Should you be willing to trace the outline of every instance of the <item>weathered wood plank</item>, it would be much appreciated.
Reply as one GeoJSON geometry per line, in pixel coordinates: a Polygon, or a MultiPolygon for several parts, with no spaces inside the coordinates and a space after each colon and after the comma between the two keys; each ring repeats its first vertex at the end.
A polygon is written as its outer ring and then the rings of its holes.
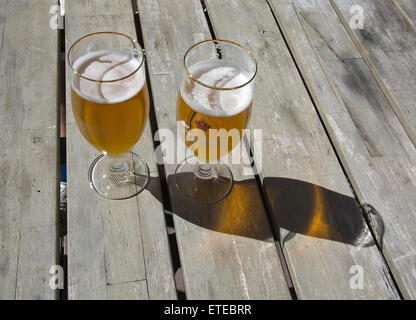
{"type": "Polygon", "coordinates": [[[107,286],[107,298],[111,300],[148,300],[147,284],[145,280],[142,281],[130,282],[112,285],[107,286]]]}
{"type": "MultiPolygon", "coordinates": [[[[290,297],[257,186],[254,178],[242,181],[240,165],[232,168],[234,177],[239,180],[226,200],[213,206],[205,206],[194,203],[179,193],[173,183],[173,173],[176,165],[165,164],[166,173],[168,177],[174,213],[174,221],[185,285],[187,299],[286,299],[290,297]]],[[[210,38],[209,29],[199,1],[150,1],[138,0],[138,6],[148,63],[158,127],[171,129],[176,134],[176,119],[175,110],[178,89],[184,75],[181,62],[185,51],[196,42],[210,38]]]]}
{"type": "Polygon", "coordinates": [[[330,0],[332,5],[377,81],[395,111],[397,116],[414,144],[416,144],[416,112],[414,108],[408,108],[407,104],[399,103],[405,100],[416,100],[416,80],[414,76],[416,69],[416,38],[409,27],[392,5],[391,1],[363,0],[356,1],[348,0],[330,0]],[[349,11],[352,5],[358,5],[362,7],[364,12],[364,29],[351,30],[349,26],[350,15],[349,11]]]}
{"type": "Polygon", "coordinates": [[[329,2],[314,0],[306,2],[294,0],[285,2],[273,1],[273,9],[282,27],[283,32],[335,147],[359,199],[364,208],[384,254],[403,295],[414,298],[416,281],[412,271],[415,264],[414,246],[415,242],[414,230],[416,226],[415,209],[416,204],[415,165],[416,153],[413,145],[365,63],[356,50],[344,27],[329,2]],[[342,43],[345,49],[339,49],[337,43],[342,43]]]}
{"type": "Polygon", "coordinates": [[[50,7],[56,4],[56,0],[28,1],[10,1],[0,0],[0,126],[1,130],[0,143],[0,299],[55,299],[58,292],[49,288],[50,267],[59,263],[58,250],[57,226],[59,182],[58,172],[57,89],[58,41],[57,30],[53,30],[49,27],[50,7]]]}
{"type": "MultiPolygon", "coordinates": [[[[386,268],[369,231],[317,114],[293,62],[271,12],[265,1],[228,1],[206,0],[214,31],[218,37],[232,39],[241,43],[251,49],[258,58],[259,71],[253,105],[252,128],[263,128],[263,150],[270,150],[261,154],[254,153],[257,164],[262,161],[262,170],[260,174],[268,203],[271,210],[280,226],[281,242],[298,298],[305,299],[340,299],[397,298],[397,294],[391,286],[389,277],[386,273],[386,268]],[[365,273],[363,290],[355,290],[350,286],[351,268],[356,265],[362,266],[365,273]]],[[[349,50],[351,55],[355,54],[352,47],[339,42],[336,50],[349,50]]]]}
{"type": "Polygon", "coordinates": [[[410,30],[416,37],[416,2],[413,0],[390,0],[393,5],[401,16],[405,23],[407,23],[410,28],[410,30]]]}
{"type": "MultiPolygon", "coordinates": [[[[72,74],[67,67],[67,134],[68,206],[68,273],[69,299],[130,298],[171,299],[176,297],[173,274],[162,203],[152,195],[160,192],[160,184],[153,156],[152,137],[149,124],[144,134],[133,150],[147,161],[151,172],[153,191],[144,190],[139,196],[128,200],[114,201],[103,199],[89,187],[87,179],[88,167],[97,154],[81,135],[73,119],[70,97],[70,81],[72,74]]],[[[67,51],[73,42],[81,36],[94,31],[109,30],[121,32],[135,37],[136,33],[134,25],[131,1],[66,1],[66,20],[65,33],[67,51]]]]}

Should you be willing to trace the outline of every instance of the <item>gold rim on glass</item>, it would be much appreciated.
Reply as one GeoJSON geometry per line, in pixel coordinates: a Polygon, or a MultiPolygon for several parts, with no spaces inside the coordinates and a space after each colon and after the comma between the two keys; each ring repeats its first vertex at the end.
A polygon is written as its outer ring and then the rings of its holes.
{"type": "Polygon", "coordinates": [[[258,68],[257,67],[257,63],[252,52],[248,49],[239,44],[229,40],[217,39],[213,39],[209,40],[206,40],[196,43],[189,48],[186,52],[183,59],[183,65],[186,73],[188,77],[192,80],[205,87],[215,90],[234,90],[239,89],[245,86],[251,82],[255,77],[257,73],[258,68]],[[201,82],[195,78],[194,77],[189,71],[186,65],[185,61],[188,54],[192,49],[200,45],[202,45],[211,42],[220,42],[229,44],[234,45],[245,51],[251,58],[254,63],[255,69],[253,74],[251,78],[243,84],[235,87],[225,88],[221,88],[208,85],[201,82]]]}
{"type": "Polygon", "coordinates": [[[110,83],[120,81],[125,79],[131,76],[139,70],[143,64],[145,55],[145,53],[143,49],[140,45],[137,40],[129,36],[122,33],[110,31],[103,31],[99,32],[96,32],[85,35],[74,42],[68,51],[67,58],[68,63],[73,72],[78,76],[84,79],[95,82],[104,83],[110,83]],[[108,80],[104,80],[94,79],[84,76],[77,71],[73,66],[70,60],[70,54],[73,48],[80,42],[86,38],[96,35],[100,35],[98,34],[111,34],[123,36],[129,40],[140,49],[141,49],[142,53],[142,58],[139,65],[136,69],[126,76],[116,79],[108,80]]]}

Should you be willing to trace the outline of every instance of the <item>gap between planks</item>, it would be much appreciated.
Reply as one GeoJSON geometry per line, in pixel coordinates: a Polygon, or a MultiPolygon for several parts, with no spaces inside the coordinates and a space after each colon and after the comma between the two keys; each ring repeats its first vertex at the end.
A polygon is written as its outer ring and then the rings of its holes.
{"type": "MultiPolygon", "coordinates": [[[[306,82],[292,51],[292,49],[289,45],[287,39],[275,14],[268,0],[264,0],[267,4],[270,11],[273,17],[287,48],[293,62],[311,101],[317,114],[322,127],[324,130],[332,149],[334,152],[349,186],[354,198],[359,205],[362,214],[374,240],[381,255],[387,267],[388,265],[383,254],[380,247],[376,240],[373,230],[367,216],[364,213],[363,208],[353,187],[349,177],[342,161],[335,147],[332,139],[325,124],[317,107],[314,99],[309,87],[306,82]]],[[[280,248],[279,257],[282,256],[281,259],[284,259],[285,273],[288,277],[288,281],[292,283],[290,275],[284,255],[283,251],[279,242],[278,243],[280,248]]],[[[262,197],[264,200],[264,191],[259,179],[258,182],[262,197]]],[[[264,201],[266,205],[266,210],[269,218],[270,213],[270,209],[267,205],[267,201],[264,201]]],[[[270,222],[272,227],[274,227],[271,216],[270,217],[270,222]]],[[[389,274],[394,281],[390,268],[389,268],[389,274]]],[[[396,283],[394,284],[398,290],[396,283]]],[[[257,180],[258,175],[256,175],[257,180]]],[[[292,289],[295,295],[294,290],[292,289]]]]}
{"type": "MultiPolygon", "coordinates": [[[[182,274],[181,263],[179,255],[174,223],[172,215],[166,213],[171,211],[170,200],[164,164],[157,164],[158,172],[159,175],[162,192],[163,205],[170,252],[173,269],[176,292],[179,300],[186,300],[186,292],[182,274]]],[[[160,146],[160,141],[156,141],[154,138],[158,131],[158,127],[154,104],[153,94],[147,62],[145,64],[146,82],[148,87],[149,95],[149,122],[152,134],[154,151],[160,146]]],[[[145,52],[145,48],[142,31],[137,1],[131,0],[131,4],[137,38],[138,42],[145,52]]]]}
{"type": "MultiPolygon", "coordinates": [[[[286,282],[292,299],[294,300],[298,300],[293,284],[285,257],[280,243],[279,238],[276,232],[277,229],[272,217],[271,210],[268,205],[266,200],[265,195],[261,181],[257,170],[254,170],[255,174],[254,175],[259,193],[261,197],[263,205],[264,206],[267,219],[273,238],[276,249],[286,282]]],[[[217,39],[213,28],[208,9],[205,4],[205,0],[200,0],[205,19],[209,28],[210,34],[212,39],[217,39]]],[[[243,139],[240,143],[245,143],[250,154],[251,159],[253,159],[252,166],[254,168],[256,168],[255,160],[253,155],[253,151],[248,143],[243,139]]]]}
{"type": "MultiPolygon", "coordinates": [[[[354,188],[347,170],[337,149],[326,125],[323,120],[320,112],[310,88],[302,73],[297,60],[289,43],[280,23],[273,10],[269,0],[264,0],[267,4],[271,12],[278,27],[282,37],[290,54],[292,60],[294,64],[312,103],[320,121],[321,125],[324,129],[332,148],[350,188],[355,200],[359,206],[360,210],[373,239],[378,251],[383,260],[385,266],[388,270],[388,273],[401,300],[403,300],[403,296],[395,279],[391,270],[390,266],[387,262],[385,255],[383,253],[381,246],[376,237],[371,223],[365,209],[358,196],[354,188]]],[[[360,54],[360,57],[354,57],[346,59],[344,60],[364,59],[361,50],[353,39],[352,40],[360,54]]],[[[334,7],[334,11],[335,11],[342,23],[342,20],[335,8],[334,7]]],[[[342,58],[337,56],[336,52],[332,52],[338,59],[343,60],[342,58]]],[[[298,14],[297,9],[293,6],[297,16],[298,14]]],[[[332,6],[334,6],[331,0],[329,1],[332,6]]],[[[349,31],[347,35],[351,37],[349,31]]],[[[306,31],[303,32],[307,35],[306,31]]],[[[381,91],[385,94],[384,90],[381,91]]],[[[389,100],[387,96],[385,97],[389,100]]]]}

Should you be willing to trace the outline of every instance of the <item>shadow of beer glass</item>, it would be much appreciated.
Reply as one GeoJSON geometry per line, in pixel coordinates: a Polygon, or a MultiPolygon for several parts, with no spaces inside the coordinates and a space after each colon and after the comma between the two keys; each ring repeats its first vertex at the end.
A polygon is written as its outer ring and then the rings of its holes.
{"type": "MultiPolygon", "coordinates": [[[[266,177],[263,181],[263,187],[266,204],[269,210],[280,241],[284,244],[297,234],[326,239],[356,246],[370,246],[375,244],[373,237],[369,230],[359,205],[355,199],[314,184],[294,179],[271,177],[266,177]],[[286,230],[284,238],[280,239],[282,229],[286,230]]],[[[230,194],[221,202],[210,204],[202,203],[184,194],[176,188],[175,179],[181,179],[186,180],[191,178],[191,173],[168,176],[168,184],[173,213],[185,220],[201,227],[218,232],[240,236],[265,241],[272,241],[273,239],[263,200],[256,179],[250,179],[239,181],[235,181],[230,194]]],[[[380,244],[384,233],[384,223],[377,211],[366,203],[365,208],[369,216],[372,229],[380,244]]],[[[159,178],[151,178],[146,189],[152,193],[159,201],[163,202],[159,178]]]]}

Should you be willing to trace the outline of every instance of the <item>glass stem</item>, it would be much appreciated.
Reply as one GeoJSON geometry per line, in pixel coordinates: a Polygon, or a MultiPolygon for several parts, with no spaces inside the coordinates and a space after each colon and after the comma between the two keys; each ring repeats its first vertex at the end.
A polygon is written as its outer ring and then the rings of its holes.
{"type": "Polygon", "coordinates": [[[127,162],[125,161],[123,157],[109,157],[110,159],[109,169],[110,173],[116,174],[120,174],[125,173],[129,171],[129,167],[127,162]]]}
{"type": "Polygon", "coordinates": [[[108,168],[109,174],[113,182],[117,185],[127,182],[132,172],[131,168],[130,168],[128,163],[123,156],[119,156],[121,157],[108,157],[110,161],[109,160],[108,168]]]}

